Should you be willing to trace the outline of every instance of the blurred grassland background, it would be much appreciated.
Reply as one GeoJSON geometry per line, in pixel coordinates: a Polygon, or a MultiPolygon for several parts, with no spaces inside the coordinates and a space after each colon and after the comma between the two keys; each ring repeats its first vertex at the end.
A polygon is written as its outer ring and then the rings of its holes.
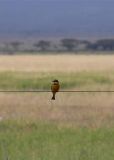
{"type": "MultiPolygon", "coordinates": [[[[56,101],[51,101],[52,93],[0,93],[0,159],[6,160],[8,158],[13,160],[17,159],[22,160],[51,160],[49,159],[58,160],[56,159],[64,160],[92,160],[102,160],[113,160],[114,154],[113,150],[114,146],[114,97],[113,93],[57,93],[56,97],[56,101]]],[[[71,55],[30,55],[23,55],[21,56],[18,55],[14,56],[0,56],[0,90],[50,90],[51,82],[55,78],[59,80],[61,85],[61,90],[114,90],[114,56],[112,55],[71,55]]]]}

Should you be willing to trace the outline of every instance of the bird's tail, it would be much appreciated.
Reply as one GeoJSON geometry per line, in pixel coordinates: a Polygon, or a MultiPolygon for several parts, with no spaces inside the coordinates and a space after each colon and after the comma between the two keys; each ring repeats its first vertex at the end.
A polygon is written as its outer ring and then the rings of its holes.
{"type": "Polygon", "coordinates": [[[53,92],[52,100],[55,100],[55,92],[53,92]]]}

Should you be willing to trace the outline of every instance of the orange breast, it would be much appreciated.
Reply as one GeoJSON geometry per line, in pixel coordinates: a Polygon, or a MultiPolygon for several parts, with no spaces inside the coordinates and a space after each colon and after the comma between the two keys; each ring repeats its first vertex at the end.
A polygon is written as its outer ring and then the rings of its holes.
{"type": "Polygon", "coordinates": [[[52,84],[51,88],[52,92],[58,92],[60,87],[59,84],[52,84]]]}

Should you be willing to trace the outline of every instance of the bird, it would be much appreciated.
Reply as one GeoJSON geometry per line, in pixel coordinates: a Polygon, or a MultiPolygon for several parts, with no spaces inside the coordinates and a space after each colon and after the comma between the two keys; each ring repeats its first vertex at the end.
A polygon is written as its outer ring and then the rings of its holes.
{"type": "Polygon", "coordinates": [[[59,83],[60,82],[56,79],[52,81],[51,89],[53,96],[52,95],[52,100],[55,100],[55,96],[56,92],[58,92],[60,87],[59,83]]]}

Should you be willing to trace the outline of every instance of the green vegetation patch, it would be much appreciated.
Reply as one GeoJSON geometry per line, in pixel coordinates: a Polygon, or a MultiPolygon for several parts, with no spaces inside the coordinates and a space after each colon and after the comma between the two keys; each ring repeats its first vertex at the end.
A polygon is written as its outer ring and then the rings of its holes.
{"type": "Polygon", "coordinates": [[[31,89],[38,90],[36,89],[42,90],[40,89],[45,89],[49,90],[50,88],[51,82],[53,79],[57,79],[59,80],[61,84],[61,88],[65,89],[73,87],[77,87],[89,85],[112,85],[113,83],[114,75],[112,74],[109,78],[106,73],[95,73],[89,72],[71,73],[46,73],[28,72],[0,72],[0,89],[7,89],[5,90],[12,89],[31,89]]]}
{"type": "Polygon", "coordinates": [[[52,159],[53,160],[75,160],[108,160],[113,160],[114,154],[113,147],[114,149],[114,129],[93,129],[95,130],[84,128],[76,128],[78,129],[68,128],[62,127],[51,124],[36,123],[23,123],[11,122],[6,121],[8,122],[0,122],[0,159],[3,160],[8,159],[15,160],[48,160],[52,159]]]}

